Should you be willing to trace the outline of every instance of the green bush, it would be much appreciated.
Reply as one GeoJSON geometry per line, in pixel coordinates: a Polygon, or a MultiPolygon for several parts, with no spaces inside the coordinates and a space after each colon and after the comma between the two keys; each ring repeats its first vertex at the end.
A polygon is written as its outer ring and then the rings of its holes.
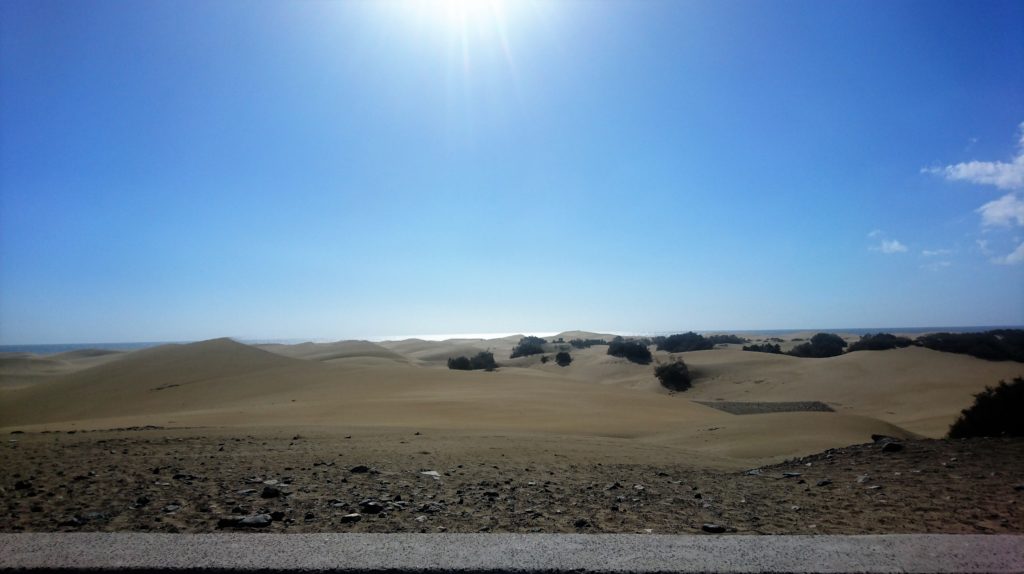
{"type": "Polygon", "coordinates": [[[711,335],[705,338],[713,345],[724,344],[742,344],[749,343],[749,340],[733,334],[728,334],[726,335],[711,335]]]}
{"type": "Polygon", "coordinates": [[[849,346],[848,352],[863,351],[869,350],[873,351],[880,350],[886,350],[898,348],[904,348],[914,344],[909,338],[901,337],[886,333],[870,334],[862,335],[860,339],[849,346]]]}
{"type": "Polygon", "coordinates": [[[605,345],[609,343],[602,339],[583,339],[577,338],[569,341],[569,343],[573,348],[580,349],[588,348],[595,345],[605,345]]]}
{"type": "Polygon", "coordinates": [[[640,364],[649,364],[653,358],[648,348],[640,343],[632,341],[625,341],[618,337],[610,343],[607,354],[613,356],[622,357],[627,359],[632,362],[640,364]]]}
{"type": "Polygon", "coordinates": [[[544,352],[544,345],[548,342],[544,339],[532,336],[525,336],[519,341],[512,351],[510,358],[514,358],[536,354],[540,354],[544,352]]]}
{"type": "Polygon", "coordinates": [[[448,368],[455,370],[481,370],[492,371],[498,368],[498,364],[494,361],[493,353],[486,351],[482,351],[470,359],[464,356],[448,359],[448,368]]]}
{"type": "Polygon", "coordinates": [[[674,391],[685,391],[691,387],[691,378],[687,367],[682,360],[678,359],[675,362],[660,364],[655,369],[655,374],[663,386],[668,389],[674,391]]]}
{"type": "Polygon", "coordinates": [[[556,354],[555,359],[556,364],[562,367],[568,366],[572,362],[572,358],[569,352],[562,351],[556,354]]]}
{"type": "Polygon", "coordinates": [[[982,392],[975,395],[975,402],[971,407],[962,411],[960,417],[952,425],[949,432],[949,438],[985,437],[1006,436],[1019,437],[1024,436],[1024,378],[1017,377],[1009,384],[1002,380],[995,388],[988,387],[982,392]]]}
{"type": "Polygon", "coordinates": [[[801,344],[793,348],[788,354],[796,357],[819,358],[831,357],[841,355],[844,349],[847,345],[846,341],[837,335],[829,333],[818,333],[812,337],[810,341],[801,344]]]}
{"type": "Polygon", "coordinates": [[[933,350],[970,355],[978,358],[995,361],[1003,361],[1008,360],[1024,362],[1024,330],[1018,329],[999,329],[978,333],[938,333],[921,336],[916,340],[917,344],[933,350]]]}
{"type": "Polygon", "coordinates": [[[779,344],[763,343],[765,344],[753,344],[742,347],[742,351],[748,351],[778,354],[782,354],[781,348],[779,344]]]}
{"type": "Polygon", "coordinates": [[[666,351],[672,353],[713,349],[714,343],[702,336],[693,332],[688,332],[683,334],[676,334],[661,338],[657,338],[657,350],[662,351],[666,351]]]}

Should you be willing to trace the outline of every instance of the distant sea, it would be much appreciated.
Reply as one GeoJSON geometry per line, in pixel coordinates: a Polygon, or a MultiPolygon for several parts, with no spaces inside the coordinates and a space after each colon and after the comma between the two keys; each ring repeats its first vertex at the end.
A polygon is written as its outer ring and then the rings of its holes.
{"type": "MultiPolygon", "coordinates": [[[[740,333],[749,335],[772,336],[781,336],[801,332],[827,332],[860,335],[871,333],[909,333],[946,332],[957,333],[978,332],[996,329],[1020,329],[1024,327],[1020,325],[1009,326],[962,326],[906,327],[775,329],[770,330],[758,329],[696,330],[702,333],[716,334],[740,333]]],[[[172,343],[187,343],[192,341],[158,341],[154,342],[71,343],[63,344],[0,345],[0,353],[30,353],[38,355],[47,355],[86,349],[97,349],[119,351],[130,351],[172,343]]],[[[405,335],[364,338],[373,341],[400,340],[415,338],[436,341],[451,339],[488,339],[509,336],[518,333],[453,333],[451,334],[405,335]]],[[[611,331],[607,333],[625,336],[659,336],[685,332],[692,329],[683,329],[672,331],[640,332],[619,332],[611,331]]],[[[267,344],[271,343],[294,344],[304,342],[311,339],[266,339],[252,340],[240,339],[241,342],[249,344],[267,344]]],[[[557,334],[551,332],[532,332],[521,334],[547,337],[557,334]]],[[[328,340],[316,340],[322,342],[331,342],[328,340]]]]}

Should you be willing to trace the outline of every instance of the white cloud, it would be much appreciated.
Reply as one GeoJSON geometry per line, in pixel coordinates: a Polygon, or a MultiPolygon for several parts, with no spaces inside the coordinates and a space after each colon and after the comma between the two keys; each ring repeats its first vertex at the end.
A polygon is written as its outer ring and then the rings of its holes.
{"type": "Polygon", "coordinates": [[[922,250],[921,254],[926,257],[932,257],[947,256],[953,254],[953,250],[947,249],[937,249],[935,250],[922,250]]]}
{"type": "Polygon", "coordinates": [[[885,254],[893,254],[907,251],[907,247],[898,240],[892,239],[894,240],[882,240],[880,244],[871,248],[872,250],[879,251],[885,254]]]}
{"type": "Polygon", "coordinates": [[[1018,127],[1021,133],[1017,153],[1009,162],[995,161],[970,161],[942,167],[924,168],[922,172],[940,175],[951,181],[965,181],[978,184],[995,186],[1000,189],[1024,189],[1024,121],[1018,127]]]}
{"type": "Polygon", "coordinates": [[[881,230],[879,229],[875,229],[870,232],[867,235],[868,238],[876,238],[881,236],[885,233],[881,230]]]}
{"type": "Polygon", "coordinates": [[[991,260],[993,263],[1005,265],[1015,265],[1024,263],[1024,242],[1021,242],[1013,252],[1005,256],[992,258],[991,260]]]}
{"type": "Polygon", "coordinates": [[[998,199],[987,203],[976,210],[982,217],[982,222],[984,226],[1009,226],[1015,223],[1020,226],[1024,226],[1024,201],[1016,194],[1010,193],[998,199]]]}
{"type": "Polygon", "coordinates": [[[936,261],[927,264],[921,265],[921,268],[931,271],[938,271],[942,269],[950,267],[953,264],[949,261],[936,261]]]}

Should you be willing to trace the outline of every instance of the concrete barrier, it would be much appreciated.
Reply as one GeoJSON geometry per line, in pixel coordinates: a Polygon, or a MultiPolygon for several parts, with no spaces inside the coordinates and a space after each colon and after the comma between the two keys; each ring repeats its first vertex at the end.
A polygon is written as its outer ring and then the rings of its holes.
{"type": "Polygon", "coordinates": [[[549,534],[290,534],[227,533],[205,534],[97,533],[0,533],[0,571],[12,573],[175,573],[250,572],[262,574],[373,573],[564,573],[744,573],[767,572],[812,573],[1024,573],[1024,535],[705,536],[609,534],[605,535],[549,534]]]}

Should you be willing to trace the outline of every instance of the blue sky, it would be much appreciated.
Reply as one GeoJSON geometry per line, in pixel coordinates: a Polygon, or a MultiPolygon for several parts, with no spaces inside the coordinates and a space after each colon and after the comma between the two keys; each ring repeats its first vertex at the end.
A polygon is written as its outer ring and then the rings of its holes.
{"type": "Polygon", "coordinates": [[[0,16],[0,344],[193,339],[216,337],[329,339],[429,333],[552,331],[575,328],[637,332],[670,330],[1024,324],[1024,4],[1017,2],[618,1],[580,2],[420,0],[315,2],[7,1],[0,16]]]}

